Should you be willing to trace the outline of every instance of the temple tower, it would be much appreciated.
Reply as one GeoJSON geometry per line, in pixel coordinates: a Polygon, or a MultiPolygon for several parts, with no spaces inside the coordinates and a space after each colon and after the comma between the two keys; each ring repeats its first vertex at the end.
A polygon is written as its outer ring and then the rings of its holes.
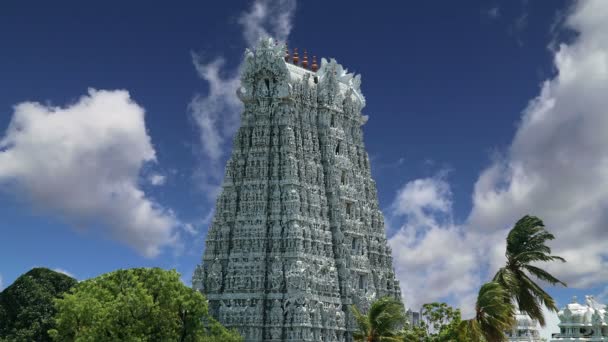
{"type": "Polygon", "coordinates": [[[362,126],[367,118],[360,113],[366,102],[360,90],[360,77],[349,73],[334,60],[322,60],[319,69],[315,57],[309,70],[306,52],[300,66],[297,56],[286,55],[284,48],[269,38],[261,40],[254,51],[246,50],[240,88],[237,93],[244,105],[240,127],[234,138],[232,155],[227,163],[222,190],[217,200],[215,214],[208,232],[203,259],[193,274],[193,287],[203,292],[209,300],[210,312],[225,326],[234,327],[249,341],[351,341],[355,323],[349,308],[353,304],[365,311],[373,300],[386,295],[400,298],[400,289],[393,270],[391,252],[387,244],[383,218],[363,141],[362,126]]]}

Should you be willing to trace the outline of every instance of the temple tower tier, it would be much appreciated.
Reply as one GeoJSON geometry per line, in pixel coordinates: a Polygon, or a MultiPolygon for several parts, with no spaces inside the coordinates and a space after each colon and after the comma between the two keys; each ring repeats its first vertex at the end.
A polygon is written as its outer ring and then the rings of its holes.
{"type": "Polygon", "coordinates": [[[290,63],[284,47],[267,38],[261,40],[255,50],[246,50],[238,95],[244,105],[240,127],[234,138],[232,154],[226,166],[222,190],[217,199],[215,215],[209,228],[202,262],[194,272],[192,284],[208,298],[210,311],[224,326],[236,328],[248,341],[351,341],[356,326],[349,306],[354,305],[365,311],[373,300],[383,296],[400,297],[400,287],[393,270],[391,252],[386,239],[383,217],[378,204],[377,193],[363,141],[362,127],[367,118],[360,113],[366,102],[360,90],[360,77],[349,73],[334,60],[322,60],[318,71],[315,58],[311,69],[290,63]]]}

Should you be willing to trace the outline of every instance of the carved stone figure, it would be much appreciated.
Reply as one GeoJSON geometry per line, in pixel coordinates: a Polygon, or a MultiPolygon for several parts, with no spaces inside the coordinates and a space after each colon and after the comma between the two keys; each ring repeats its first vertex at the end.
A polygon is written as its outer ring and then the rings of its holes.
{"type": "Polygon", "coordinates": [[[273,263],[272,263],[270,279],[271,279],[271,288],[274,290],[282,288],[283,284],[283,275],[282,264],[279,258],[275,256],[273,263]]]}
{"type": "Polygon", "coordinates": [[[216,258],[213,264],[212,264],[208,279],[209,289],[211,291],[217,291],[220,289],[222,280],[222,267],[220,261],[216,258]]]}
{"type": "Polygon", "coordinates": [[[350,73],[333,59],[322,59],[320,69],[314,72],[285,61],[285,47],[269,39],[262,39],[255,49],[245,51],[240,87],[236,93],[244,105],[240,127],[234,138],[232,155],[226,166],[225,178],[217,202],[215,215],[209,228],[202,264],[197,267],[192,278],[193,287],[206,294],[211,312],[223,324],[237,329],[248,341],[351,341],[355,325],[347,311],[351,303],[358,304],[363,311],[374,298],[387,295],[400,298],[400,288],[392,269],[391,252],[387,245],[383,220],[363,140],[362,127],[366,120],[361,112],[366,103],[360,88],[360,77],[350,73]]]}
{"type": "Polygon", "coordinates": [[[279,301],[280,300],[274,300],[273,303],[270,315],[270,320],[271,324],[275,325],[279,325],[282,324],[283,318],[283,310],[279,301]]]}

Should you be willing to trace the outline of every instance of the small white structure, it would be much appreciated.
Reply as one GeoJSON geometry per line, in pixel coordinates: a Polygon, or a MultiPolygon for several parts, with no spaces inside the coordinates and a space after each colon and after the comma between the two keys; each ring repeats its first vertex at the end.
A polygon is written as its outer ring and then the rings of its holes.
{"type": "Polygon", "coordinates": [[[573,300],[566,307],[559,311],[558,316],[560,320],[559,326],[560,328],[560,333],[554,334],[551,341],[559,342],[564,341],[608,341],[608,327],[606,323],[608,319],[606,311],[606,306],[595,301],[594,296],[585,296],[585,303],[581,304],[577,302],[577,298],[573,296],[573,300]]]}
{"type": "Polygon", "coordinates": [[[511,331],[506,332],[507,337],[509,342],[521,342],[519,341],[537,342],[544,341],[540,336],[539,329],[539,325],[537,321],[532,319],[526,314],[521,313],[519,310],[516,310],[516,323],[513,327],[511,331]]]}

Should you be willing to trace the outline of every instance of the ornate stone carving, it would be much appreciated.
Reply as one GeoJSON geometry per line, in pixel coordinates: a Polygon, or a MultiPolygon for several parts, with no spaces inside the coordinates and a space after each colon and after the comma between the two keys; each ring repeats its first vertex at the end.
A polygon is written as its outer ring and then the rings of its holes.
{"type": "Polygon", "coordinates": [[[211,269],[208,278],[208,289],[211,291],[217,291],[220,289],[222,282],[222,268],[221,263],[218,258],[216,258],[211,267],[211,269]]]}
{"type": "Polygon", "coordinates": [[[272,263],[271,270],[270,279],[270,283],[271,289],[276,290],[280,290],[283,286],[283,265],[279,258],[275,257],[272,263]]]}
{"type": "Polygon", "coordinates": [[[348,307],[353,303],[365,310],[371,300],[384,295],[400,297],[400,290],[392,269],[391,252],[387,245],[382,215],[363,142],[361,126],[365,121],[361,111],[366,103],[360,89],[360,77],[350,73],[334,60],[322,60],[321,68],[315,73],[287,63],[283,60],[284,48],[270,39],[262,39],[255,50],[245,50],[240,89],[236,93],[244,104],[240,127],[234,138],[232,155],[226,166],[224,183],[217,200],[215,216],[209,229],[202,264],[196,268],[192,279],[193,287],[205,293],[209,301],[210,312],[223,324],[238,329],[247,341],[351,341],[355,323],[348,307]]]}

